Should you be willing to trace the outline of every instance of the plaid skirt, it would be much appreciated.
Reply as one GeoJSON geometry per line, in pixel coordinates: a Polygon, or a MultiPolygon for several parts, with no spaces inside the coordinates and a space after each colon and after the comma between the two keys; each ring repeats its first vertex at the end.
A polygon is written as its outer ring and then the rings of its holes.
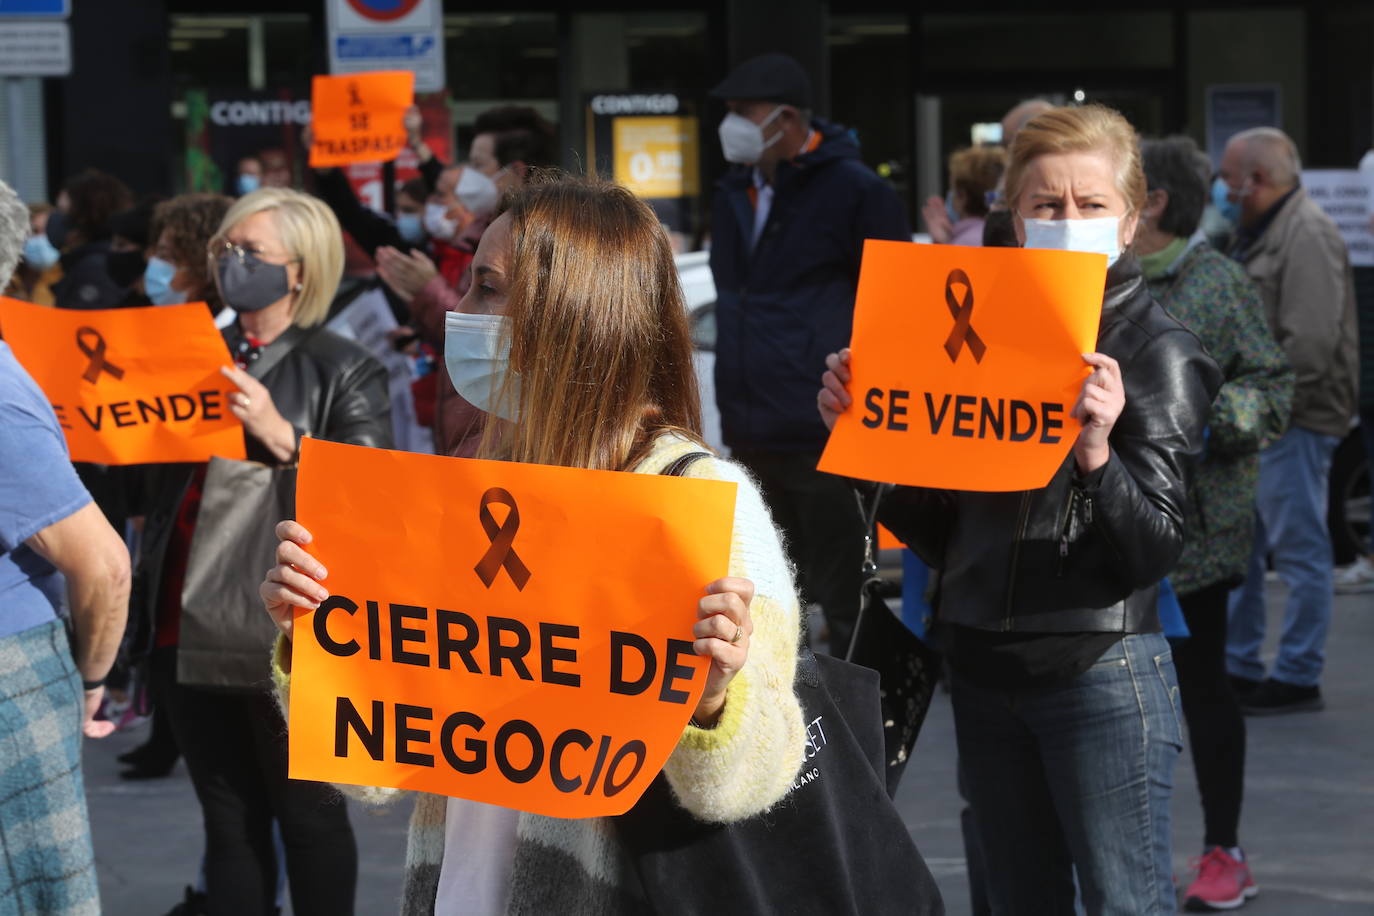
{"type": "Polygon", "coordinates": [[[0,914],[62,914],[99,914],[100,908],[91,837],[81,771],[81,729],[84,701],[80,675],[74,665],[62,622],[55,621],[0,639],[0,853],[5,858],[0,871],[0,914]]]}

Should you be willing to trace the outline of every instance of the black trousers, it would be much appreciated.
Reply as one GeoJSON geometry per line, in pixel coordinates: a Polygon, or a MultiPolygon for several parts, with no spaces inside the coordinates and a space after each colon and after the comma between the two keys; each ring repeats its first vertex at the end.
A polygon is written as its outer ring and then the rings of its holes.
{"type": "Polygon", "coordinates": [[[267,693],[234,693],[195,688],[175,683],[175,650],[159,650],[154,657],[153,676],[163,678],[163,698],[202,808],[206,835],[206,871],[208,911],[212,916],[270,916],[275,912],[276,863],[271,830],[273,820],[278,821],[284,845],[293,912],[299,916],[348,916],[353,913],[357,876],[357,850],[344,799],[328,784],[287,779],[286,725],[273,699],[267,693]]]}
{"type": "Polygon", "coordinates": [[[1238,828],[1243,792],[1246,737],[1244,717],[1227,677],[1225,654],[1227,637],[1228,589],[1217,584],[1179,598],[1191,638],[1174,643],[1173,653],[1203,811],[1205,828],[1204,846],[1238,847],[1238,828]]]}
{"type": "Polygon", "coordinates": [[[854,491],[846,479],[815,470],[820,453],[736,452],[732,454],[757,480],[774,522],[784,531],[786,553],[796,569],[803,605],[812,601],[821,605],[830,633],[830,653],[843,657],[847,650],[861,602],[864,525],[854,491]]]}

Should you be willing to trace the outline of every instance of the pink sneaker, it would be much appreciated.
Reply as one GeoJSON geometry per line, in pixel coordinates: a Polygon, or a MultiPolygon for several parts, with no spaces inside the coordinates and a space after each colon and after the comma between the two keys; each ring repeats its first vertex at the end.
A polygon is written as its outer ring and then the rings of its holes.
{"type": "Polygon", "coordinates": [[[1234,859],[1223,847],[1212,847],[1202,858],[1190,862],[1190,867],[1197,869],[1198,875],[1185,892],[1184,909],[1195,912],[1205,912],[1236,909],[1259,892],[1246,863],[1234,859]]]}

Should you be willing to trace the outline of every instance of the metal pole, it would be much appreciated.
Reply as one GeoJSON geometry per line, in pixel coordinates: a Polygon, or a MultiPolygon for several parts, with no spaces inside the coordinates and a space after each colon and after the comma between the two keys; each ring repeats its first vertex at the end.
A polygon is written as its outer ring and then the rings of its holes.
{"type": "Polygon", "coordinates": [[[20,77],[11,76],[5,78],[6,88],[6,121],[8,180],[12,187],[21,197],[25,196],[20,180],[22,138],[23,130],[23,84],[20,77]]]}
{"type": "Polygon", "coordinates": [[[931,196],[944,197],[944,186],[941,126],[941,98],[935,95],[917,94],[915,104],[916,165],[912,179],[917,191],[916,208],[918,213],[925,200],[931,196]]]}

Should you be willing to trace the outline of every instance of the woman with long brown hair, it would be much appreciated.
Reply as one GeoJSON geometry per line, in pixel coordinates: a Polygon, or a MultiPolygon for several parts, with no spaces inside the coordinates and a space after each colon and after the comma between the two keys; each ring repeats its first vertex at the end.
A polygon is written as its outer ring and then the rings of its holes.
{"type": "MultiPolygon", "coordinates": [[[[537,183],[517,193],[484,235],[474,258],[472,286],[447,324],[446,361],[459,394],[490,414],[481,453],[485,457],[592,469],[660,473],[686,454],[702,451],[699,399],[683,302],[667,237],[650,208],[621,187],[599,181],[562,179],[537,183]]],[[[706,689],[664,773],[682,807],[704,822],[730,822],[764,811],[786,795],[802,760],[806,738],[798,701],[791,688],[799,639],[799,610],[790,570],[758,490],[739,466],[709,455],[689,465],[685,476],[733,481],[738,485],[729,576],[706,586],[692,633],[696,653],[710,659],[706,689]]],[[[559,820],[458,799],[421,795],[411,821],[403,914],[495,914],[513,912],[612,913],[642,911],[646,904],[606,819],[559,820]]],[[[260,589],[268,610],[282,631],[276,655],[281,699],[286,703],[292,606],[315,608],[328,593],[319,583],[325,572],[301,547],[311,536],[295,522],[281,522],[278,562],[260,589]]],[[[381,789],[364,791],[366,800],[385,801],[401,793],[381,789]]]]}

